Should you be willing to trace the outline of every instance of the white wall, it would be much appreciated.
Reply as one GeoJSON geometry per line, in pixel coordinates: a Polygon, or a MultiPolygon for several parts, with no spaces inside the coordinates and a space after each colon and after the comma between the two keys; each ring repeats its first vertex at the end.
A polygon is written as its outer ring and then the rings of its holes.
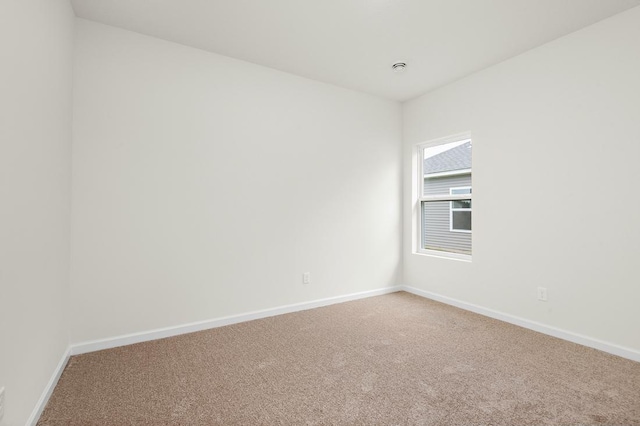
{"type": "Polygon", "coordinates": [[[640,199],[635,192],[640,176],[640,8],[635,8],[404,104],[404,208],[404,284],[640,351],[639,273],[635,267],[640,249],[640,199]],[[411,253],[415,216],[411,188],[414,145],[423,141],[471,130],[474,144],[473,161],[474,210],[473,261],[469,263],[428,257],[411,253]],[[549,302],[537,302],[536,286],[547,286],[549,302]]]}
{"type": "Polygon", "coordinates": [[[3,425],[24,425],[68,346],[68,326],[66,317],[68,298],[69,257],[71,109],[72,53],[74,15],[67,0],[3,0],[0,5],[0,143],[0,387],[6,387],[6,410],[3,425]]]}
{"type": "Polygon", "coordinates": [[[74,108],[72,269],[72,342],[78,342],[396,285],[400,266],[401,192],[401,121],[399,104],[202,51],[83,20],[77,20],[74,108]],[[310,270],[313,283],[302,285],[302,273],[310,270]]]}

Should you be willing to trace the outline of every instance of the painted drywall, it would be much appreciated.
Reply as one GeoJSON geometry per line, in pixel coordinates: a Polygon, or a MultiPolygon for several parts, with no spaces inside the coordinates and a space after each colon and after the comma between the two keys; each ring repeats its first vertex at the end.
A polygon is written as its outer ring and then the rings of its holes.
{"type": "Polygon", "coordinates": [[[69,264],[72,59],[74,16],[68,0],[11,0],[0,2],[0,150],[0,385],[6,387],[4,425],[24,425],[30,415],[68,346],[68,327],[66,315],[68,302],[69,264]]]}
{"type": "Polygon", "coordinates": [[[401,190],[400,104],[89,21],[78,20],[74,77],[73,201],[71,312],[71,340],[76,343],[396,285],[400,266],[401,190]],[[302,284],[302,273],[311,272],[311,285],[302,284]]]}
{"type": "Polygon", "coordinates": [[[404,283],[410,286],[640,351],[640,322],[638,273],[635,267],[640,249],[640,199],[633,195],[635,183],[640,182],[640,54],[640,8],[635,8],[425,95],[403,105],[404,157],[404,283]],[[417,214],[414,183],[415,144],[466,131],[470,131],[473,139],[473,260],[469,263],[414,254],[417,214]],[[548,288],[548,302],[537,301],[537,286],[548,288]]]}

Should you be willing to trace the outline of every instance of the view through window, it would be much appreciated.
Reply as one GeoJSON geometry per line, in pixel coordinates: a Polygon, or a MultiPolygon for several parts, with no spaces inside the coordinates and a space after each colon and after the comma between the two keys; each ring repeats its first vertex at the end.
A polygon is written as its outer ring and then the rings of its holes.
{"type": "Polygon", "coordinates": [[[421,188],[420,205],[421,209],[420,232],[420,252],[435,252],[466,256],[471,255],[472,242],[472,143],[469,137],[453,141],[436,145],[429,144],[420,147],[420,184],[421,188]]]}

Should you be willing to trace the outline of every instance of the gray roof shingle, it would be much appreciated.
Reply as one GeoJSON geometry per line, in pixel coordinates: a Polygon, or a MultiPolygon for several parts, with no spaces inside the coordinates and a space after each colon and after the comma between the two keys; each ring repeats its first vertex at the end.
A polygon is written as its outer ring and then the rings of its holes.
{"type": "Polygon", "coordinates": [[[467,169],[471,169],[471,161],[472,145],[470,141],[428,158],[424,159],[423,171],[425,175],[428,174],[467,169]]]}

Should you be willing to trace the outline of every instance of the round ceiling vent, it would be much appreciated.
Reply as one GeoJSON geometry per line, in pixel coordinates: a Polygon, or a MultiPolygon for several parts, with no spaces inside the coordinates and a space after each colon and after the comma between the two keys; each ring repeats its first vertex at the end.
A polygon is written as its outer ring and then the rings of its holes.
{"type": "Polygon", "coordinates": [[[407,64],[403,62],[397,62],[392,65],[392,70],[396,73],[401,73],[405,71],[407,67],[407,64]]]}

